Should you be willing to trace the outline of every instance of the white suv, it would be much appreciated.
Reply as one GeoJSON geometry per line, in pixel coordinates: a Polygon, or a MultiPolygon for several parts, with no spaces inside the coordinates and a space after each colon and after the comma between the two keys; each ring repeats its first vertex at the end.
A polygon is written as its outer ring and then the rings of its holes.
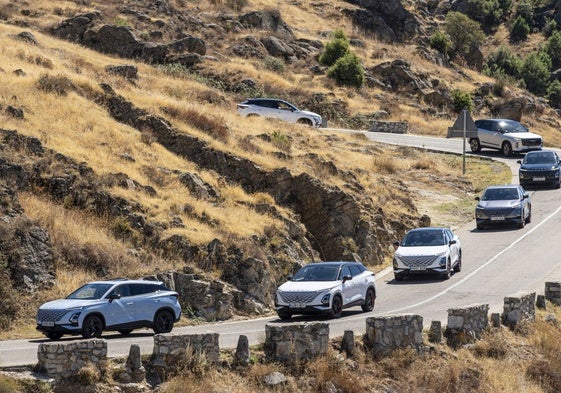
{"type": "Polygon", "coordinates": [[[303,267],[285,283],[277,289],[275,300],[275,309],[282,320],[290,319],[293,314],[305,314],[324,313],[333,318],[340,318],[343,309],[354,306],[361,306],[364,312],[372,311],[375,305],[376,293],[375,275],[360,263],[354,262],[319,262],[309,264],[303,267]]]}
{"type": "Polygon", "coordinates": [[[317,113],[301,110],[292,104],[286,101],[278,99],[262,98],[253,98],[237,104],[238,113],[243,116],[261,116],[269,118],[275,118],[294,123],[298,123],[316,127],[320,127],[322,124],[322,117],[317,113]]]}
{"type": "Polygon", "coordinates": [[[543,145],[542,138],[538,135],[530,132],[527,128],[517,121],[506,119],[482,119],[474,121],[477,128],[477,137],[471,138],[469,142],[472,152],[478,152],[483,148],[490,148],[499,150],[506,156],[510,156],[514,153],[520,153],[535,150],[541,150],[543,145]]]}
{"type": "Polygon", "coordinates": [[[56,340],[66,334],[75,335],[80,334],[85,338],[100,337],[104,330],[111,330],[126,335],[139,328],[152,328],[155,333],[167,333],[171,331],[175,322],[179,321],[181,314],[181,309],[178,299],[178,293],[165,287],[160,281],[117,279],[116,280],[98,281],[88,283],[76,290],[64,299],[54,300],[41,305],[36,315],[37,329],[51,339],[56,340]]]}

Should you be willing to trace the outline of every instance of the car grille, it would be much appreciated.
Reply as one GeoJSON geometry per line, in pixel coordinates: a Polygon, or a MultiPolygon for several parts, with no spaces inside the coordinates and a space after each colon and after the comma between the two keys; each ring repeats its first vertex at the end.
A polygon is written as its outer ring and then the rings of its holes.
{"type": "Polygon", "coordinates": [[[557,170],[553,170],[553,171],[549,168],[545,168],[543,169],[539,169],[525,170],[523,173],[531,177],[536,176],[555,177],[555,172],[556,174],[557,170]]]}
{"type": "Polygon", "coordinates": [[[309,292],[279,292],[279,296],[283,299],[284,302],[289,303],[309,303],[321,292],[314,291],[309,292]]]}
{"type": "Polygon", "coordinates": [[[428,255],[430,256],[404,256],[400,257],[401,262],[404,264],[409,267],[428,266],[435,260],[436,256],[432,255],[428,255]]]}
{"type": "Polygon", "coordinates": [[[522,145],[525,146],[541,146],[542,141],[541,140],[540,138],[532,138],[530,139],[523,139],[522,141],[522,145]]]}
{"type": "Polygon", "coordinates": [[[55,322],[60,320],[67,312],[67,310],[39,310],[37,314],[37,320],[42,321],[48,321],[55,322]]]}
{"type": "Polygon", "coordinates": [[[506,216],[510,215],[513,211],[513,209],[512,208],[508,208],[506,209],[485,209],[484,211],[487,216],[506,216]]]}

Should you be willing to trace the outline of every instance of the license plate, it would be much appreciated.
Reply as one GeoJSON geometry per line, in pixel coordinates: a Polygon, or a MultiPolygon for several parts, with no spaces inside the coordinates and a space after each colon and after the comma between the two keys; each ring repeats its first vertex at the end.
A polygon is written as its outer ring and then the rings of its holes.
{"type": "Polygon", "coordinates": [[[533,181],[539,182],[537,181],[545,181],[545,177],[535,177],[534,176],[533,181]]]}
{"type": "Polygon", "coordinates": [[[54,322],[50,321],[43,321],[41,324],[42,326],[47,327],[54,327],[54,322]]]}
{"type": "Polygon", "coordinates": [[[411,270],[418,271],[422,271],[426,270],[426,267],[422,266],[415,266],[411,268],[411,270]]]}
{"type": "Polygon", "coordinates": [[[289,306],[290,308],[294,308],[298,309],[305,308],[306,306],[306,304],[304,303],[290,303],[289,306]]]}
{"type": "Polygon", "coordinates": [[[492,219],[490,220],[495,221],[503,221],[506,219],[502,216],[495,216],[490,218],[492,219]]]}

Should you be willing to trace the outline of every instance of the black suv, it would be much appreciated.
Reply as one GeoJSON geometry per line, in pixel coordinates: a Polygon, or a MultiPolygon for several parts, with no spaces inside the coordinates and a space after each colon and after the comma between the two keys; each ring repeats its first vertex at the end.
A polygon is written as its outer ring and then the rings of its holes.
{"type": "Polygon", "coordinates": [[[559,157],[555,151],[542,150],[544,151],[535,151],[527,153],[523,160],[516,161],[521,165],[519,169],[519,184],[525,188],[531,186],[552,186],[556,188],[561,188],[561,178],[560,173],[561,169],[561,165],[559,157]]]}

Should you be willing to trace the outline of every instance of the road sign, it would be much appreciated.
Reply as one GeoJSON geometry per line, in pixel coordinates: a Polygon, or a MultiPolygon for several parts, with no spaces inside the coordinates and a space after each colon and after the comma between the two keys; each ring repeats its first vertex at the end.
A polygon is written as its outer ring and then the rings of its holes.
{"type": "Polygon", "coordinates": [[[462,137],[470,138],[477,137],[477,127],[474,122],[470,114],[467,110],[463,110],[459,115],[455,122],[453,126],[448,128],[447,138],[462,137]]]}

